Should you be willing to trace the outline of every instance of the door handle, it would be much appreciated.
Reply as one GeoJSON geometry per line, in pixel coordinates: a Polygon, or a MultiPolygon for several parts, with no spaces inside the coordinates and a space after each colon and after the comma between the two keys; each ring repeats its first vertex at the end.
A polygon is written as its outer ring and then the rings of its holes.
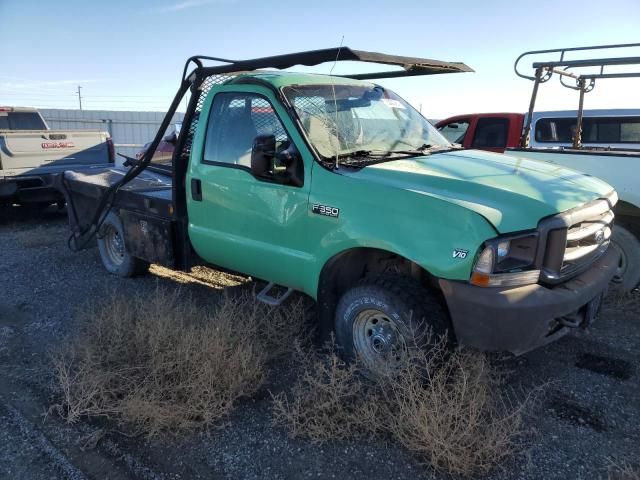
{"type": "Polygon", "coordinates": [[[196,201],[202,201],[202,193],[201,180],[199,179],[192,178],[191,181],[191,187],[192,199],[196,201]]]}

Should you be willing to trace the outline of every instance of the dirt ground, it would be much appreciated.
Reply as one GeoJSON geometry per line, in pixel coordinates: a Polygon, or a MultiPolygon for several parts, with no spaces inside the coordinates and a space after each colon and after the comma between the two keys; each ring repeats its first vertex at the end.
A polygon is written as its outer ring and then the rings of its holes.
{"type": "MultiPolygon", "coordinates": [[[[285,360],[272,371],[272,381],[254,398],[243,401],[221,429],[199,432],[182,439],[173,437],[145,440],[110,431],[92,449],[92,434],[101,429],[99,420],[69,426],[54,414],[45,414],[52,401],[50,356],[71,328],[74,311],[84,303],[114,289],[127,294],[144,296],[159,285],[206,297],[220,295],[222,289],[240,285],[245,279],[203,268],[189,274],[177,274],[155,266],[147,277],[125,280],[108,275],[101,265],[96,248],[73,254],[66,246],[67,232],[65,214],[52,210],[33,217],[15,208],[0,210],[0,273],[2,293],[0,300],[0,478],[5,479],[265,479],[332,478],[385,479],[445,478],[418,464],[412,456],[390,440],[335,442],[324,446],[288,437],[285,431],[271,424],[269,389],[285,388],[289,366],[285,360]]],[[[587,331],[579,330],[551,345],[517,358],[509,357],[495,360],[509,371],[509,387],[525,391],[545,383],[546,390],[527,419],[526,452],[491,473],[490,479],[575,479],[616,478],[612,463],[640,463],[640,292],[625,298],[609,298],[598,322],[587,331]]]]}

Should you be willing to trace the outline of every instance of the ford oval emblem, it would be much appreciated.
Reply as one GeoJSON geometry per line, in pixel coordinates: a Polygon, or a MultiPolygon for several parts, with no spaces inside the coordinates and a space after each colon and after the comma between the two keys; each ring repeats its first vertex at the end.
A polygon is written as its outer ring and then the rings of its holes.
{"type": "Polygon", "coordinates": [[[602,228],[595,233],[595,240],[597,244],[601,244],[604,242],[605,236],[604,231],[602,228]]]}

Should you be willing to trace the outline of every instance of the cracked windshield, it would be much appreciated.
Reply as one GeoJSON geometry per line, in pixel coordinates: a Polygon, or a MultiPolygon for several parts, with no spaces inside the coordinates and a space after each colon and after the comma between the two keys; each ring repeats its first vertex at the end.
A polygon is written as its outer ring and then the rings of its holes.
{"type": "Polygon", "coordinates": [[[448,149],[451,145],[424,117],[396,94],[379,86],[331,85],[309,85],[305,86],[288,87],[283,90],[285,95],[294,107],[310,141],[321,156],[327,159],[334,157],[367,156],[400,154],[425,152],[429,149],[448,149]]]}

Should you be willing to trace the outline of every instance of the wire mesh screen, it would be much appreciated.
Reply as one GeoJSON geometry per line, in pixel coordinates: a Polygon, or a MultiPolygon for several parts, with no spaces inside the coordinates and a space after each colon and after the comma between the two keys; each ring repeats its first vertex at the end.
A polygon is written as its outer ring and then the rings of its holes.
{"type": "Polygon", "coordinates": [[[217,74],[205,78],[194,94],[197,95],[197,102],[191,123],[187,132],[181,156],[182,159],[188,159],[191,152],[193,138],[200,119],[200,112],[202,111],[203,105],[209,91],[213,86],[222,84],[235,76],[234,74],[217,74]]]}
{"type": "Polygon", "coordinates": [[[258,97],[251,98],[251,116],[258,135],[274,135],[277,141],[284,141],[287,139],[287,135],[282,124],[278,118],[271,104],[265,99],[258,97]]]}
{"type": "Polygon", "coordinates": [[[295,110],[312,143],[321,155],[325,157],[331,157],[342,151],[350,151],[359,149],[364,140],[363,133],[363,123],[367,119],[361,119],[356,112],[357,108],[350,108],[343,99],[334,100],[328,95],[316,95],[312,92],[302,92],[288,96],[295,110]]]}

